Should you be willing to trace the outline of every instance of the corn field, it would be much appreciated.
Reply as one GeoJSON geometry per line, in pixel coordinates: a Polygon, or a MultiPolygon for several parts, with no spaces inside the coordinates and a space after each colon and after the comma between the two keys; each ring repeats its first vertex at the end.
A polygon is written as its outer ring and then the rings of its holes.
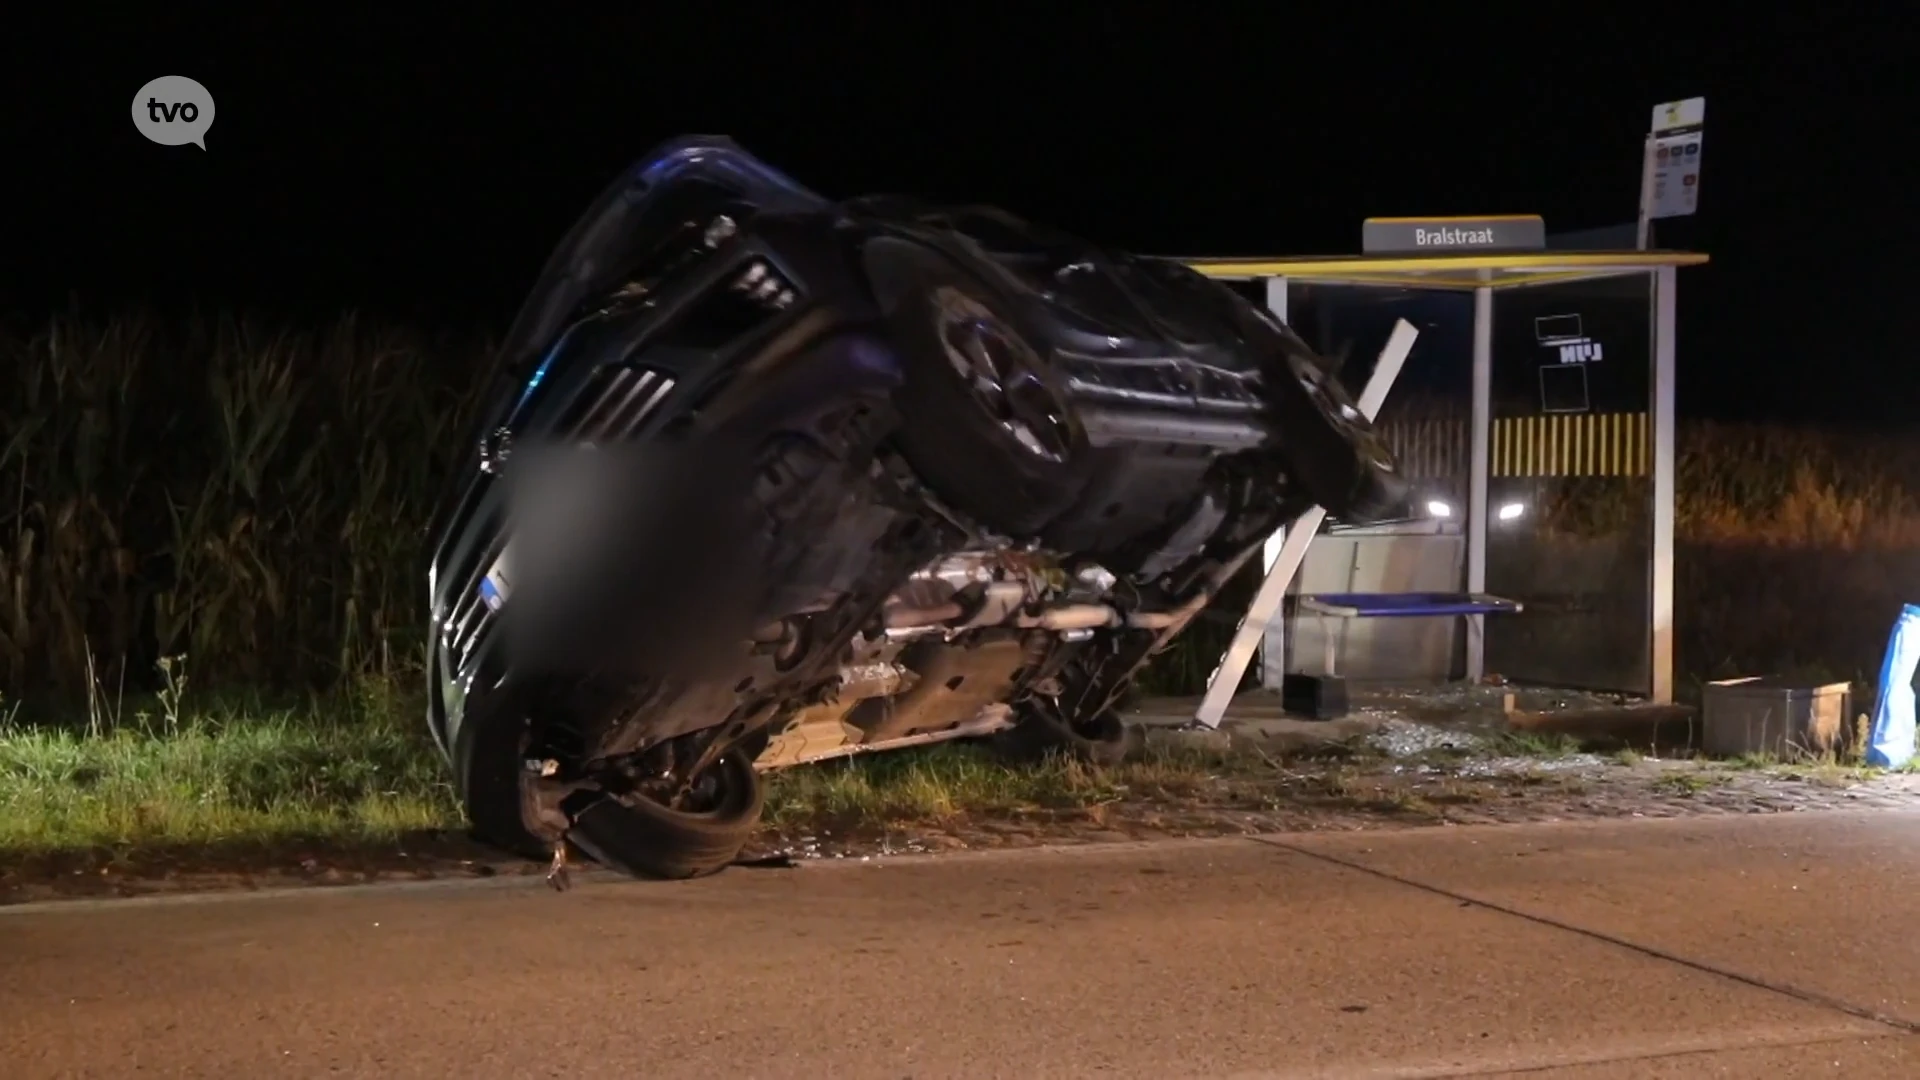
{"type": "MultiPolygon", "coordinates": [[[[436,335],[344,316],[325,326],[299,327],[225,316],[166,322],[140,313],[96,318],[73,312],[0,341],[0,691],[73,695],[148,684],[162,658],[188,657],[196,686],[323,688],[360,676],[412,677],[422,657],[425,529],[491,373],[492,343],[482,335],[436,335]]],[[[1749,426],[1682,423],[1679,463],[1678,540],[1682,670],[1702,673],[1732,665],[1824,664],[1849,673],[1874,663],[1889,613],[1920,593],[1920,439],[1749,426]]],[[[1632,484],[1559,484],[1538,523],[1545,537],[1618,528],[1646,504],[1632,484]]],[[[1464,428],[1440,411],[1405,402],[1392,409],[1389,438],[1435,463],[1426,472],[1464,477],[1464,428]]],[[[1167,656],[1155,684],[1189,683],[1212,666],[1189,652],[1221,636],[1216,627],[1167,656]]]]}
{"type": "MultiPolygon", "coordinates": [[[[1841,551],[1903,549],[1920,545],[1920,435],[1784,427],[1779,425],[1683,421],[1677,431],[1675,527],[1679,538],[1692,541],[1817,548],[1841,551]]],[[[1463,496],[1470,476],[1470,431],[1466,408],[1457,402],[1390,401],[1382,432],[1408,475],[1420,481],[1437,481],[1463,496]]],[[[1579,534],[1614,530],[1645,516],[1645,481],[1627,482],[1605,477],[1571,477],[1540,484],[1545,527],[1579,534]]]]}
{"type": "Polygon", "coordinates": [[[0,336],[0,631],[0,686],[15,693],[50,690],[73,695],[104,685],[140,686],[163,657],[188,656],[200,685],[325,686],[349,674],[401,674],[418,663],[424,589],[422,539],[442,478],[459,452],[492,356],[488,341],[438,338],[345,315],[329,325],[305,329],[225,316],[168,323],[142,314],[93,319],[74,312],[32,331],[0,336]]]}

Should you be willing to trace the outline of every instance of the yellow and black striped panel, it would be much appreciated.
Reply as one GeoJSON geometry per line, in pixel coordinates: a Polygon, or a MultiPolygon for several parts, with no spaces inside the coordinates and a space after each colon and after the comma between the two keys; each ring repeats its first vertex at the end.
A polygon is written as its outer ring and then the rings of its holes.
{"type": "Polygon", "coordinates": [[[1505,477],[1552,476],[1647,476],[1650,462],[1650,432],[1647,412],[1629,413],[1563,414],[1495,419],[1492,434],[1492,475],[1505,477]]]}

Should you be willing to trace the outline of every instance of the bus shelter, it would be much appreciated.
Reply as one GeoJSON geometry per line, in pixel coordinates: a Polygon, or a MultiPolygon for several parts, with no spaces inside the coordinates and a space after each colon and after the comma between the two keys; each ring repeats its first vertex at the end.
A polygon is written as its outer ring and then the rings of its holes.
{"type": "MultiPolygon", "coordinates": [[[[1501,674],[1520,682],[1620,691],[1668,704],[1674,693],[1675,312],[1678,268],[1706,263],[1705,254],[1668,251],[1537,251],[1331,257],[1205,258],[1183,260],[1209,277],[1261,289],[1268,309],[1299,331],[1307,307],[1335,296],[1370,307],[1375,336],[1388,339],[1364,379],[1342,372],[1369,417],[1381,410],[1398,383],[1464,377],[1461,407],[1430,446],[1457,446],[1457,468],[1411,469],[1416,480],[1433,481],[1437,472],[1462,479],[1458,509],[1443,493],[1432,502],[1465,551],[1453,590],[1457,602],[1424,608],[1385,596],[1347,598],[1315,610],[1345,616],[1430,614],[1462,629],[1455,674],[1477,683],[1489,672],[1490,653],[1501,674]],[[1458,600],[1517,594],[1511,616],[1458,600]]],[[[1196,719],[1216,727],[1249,668],[1258,663],[1262,683],[1276,687],[1287,658],[1283,606],[1327,598],[1301,596],[1294,580],[1323,521],[1316,511],[1269,541],[1260,585],[1216,670],[1196,719]]],[[[1390,408],[1375,420],[1407,463],[1410,429],[1437,430],[1431,415],[1401,423],[1390,408]]]]}

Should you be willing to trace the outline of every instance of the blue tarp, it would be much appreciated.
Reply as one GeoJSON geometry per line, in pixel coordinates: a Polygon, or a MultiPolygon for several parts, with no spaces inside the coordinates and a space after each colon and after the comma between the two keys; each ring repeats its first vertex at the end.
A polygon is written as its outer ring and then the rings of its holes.
{"type": "Polygon", "coordinates": [[[1892,631],[1880,676],[1877,705],[1870,733],[1866,759],[1868,766],[1886,768],[1903,767],[1914,757],[1916,749],[1916,728],[1914,676],[1920,665],[1920,605],[1910,605],[1904,607],[1892,631]]]}

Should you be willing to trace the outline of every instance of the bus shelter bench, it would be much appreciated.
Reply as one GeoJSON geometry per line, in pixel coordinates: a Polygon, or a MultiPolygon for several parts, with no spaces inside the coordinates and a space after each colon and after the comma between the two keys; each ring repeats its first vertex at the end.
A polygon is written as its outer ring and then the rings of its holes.
{"type": "Polygon", "coordinates": [[[1319,676],[1287,674],[1282,679],[1283,709],[1323,719],[1339,718],[1347,713],[1347,697],[1344,679],[1337,674],[1337,642],[1331,626],[1335,619],[1435,617],[1461,617],[1518,613],[1524,609],[1518,601],[1489,595],[1473,593],[1386,593],[1378,594],[1323,594],[1300,596],[1295,601],[1297,613],[1320,617],[1325,650],[1324,668],[1319,676]]]}

